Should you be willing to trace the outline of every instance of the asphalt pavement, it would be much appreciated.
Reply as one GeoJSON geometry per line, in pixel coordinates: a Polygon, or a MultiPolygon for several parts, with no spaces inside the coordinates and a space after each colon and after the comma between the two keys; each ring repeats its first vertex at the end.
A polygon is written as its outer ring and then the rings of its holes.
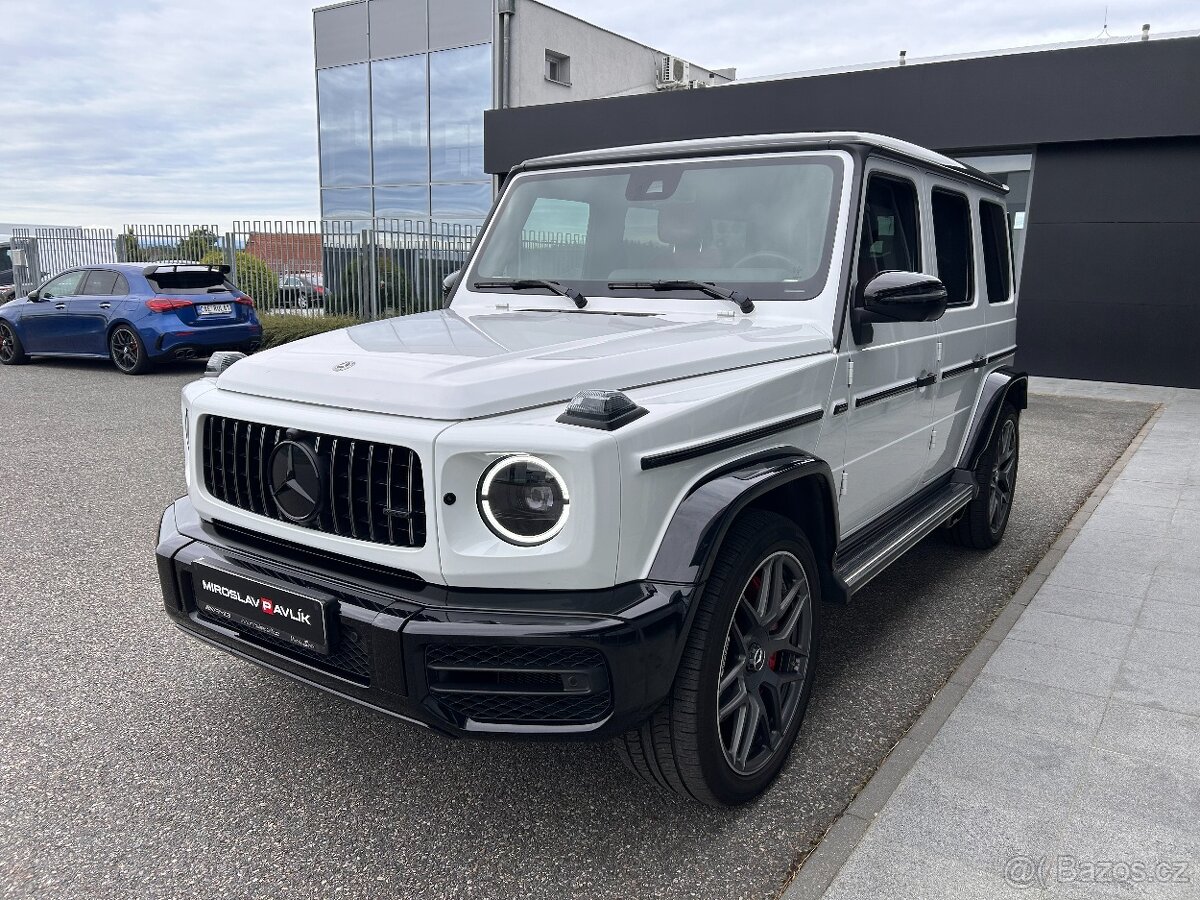
{"type": "Polygon", "coordinates": [[[173,629],[162,610],[153,555],[159,513],[183,488],[178,389],[202,370],[194,364],[131,380],[101,363],[49,362],[0,372],[0,897],[537,898],[769,898],[779,896],[798,860],[829,826],[946,679],[1150,414],[1150,404],[1035,396],[1022,422],[1022,456],[1016,503],[1005,544],[988,555],[956,548],[935,536],[915,549],[845,608],[827,614],[818,681],[798,747],[782,777],[764,799],[737,811],[708,810],[659,792],[628,775],[607,745],[480,743],[448,740],[329,697],[200,645],[173,629]]]}

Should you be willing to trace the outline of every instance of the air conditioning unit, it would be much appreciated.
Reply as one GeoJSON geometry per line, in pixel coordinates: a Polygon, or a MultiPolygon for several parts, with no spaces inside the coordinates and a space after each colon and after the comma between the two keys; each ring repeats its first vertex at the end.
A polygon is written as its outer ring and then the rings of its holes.
{"type": "Polygon", "coordinates": [[[666,55],[662,58],[658,79],[659,88],[667,88],[688,87],[690,79],[690,63],[677,57],[666,55]]]}

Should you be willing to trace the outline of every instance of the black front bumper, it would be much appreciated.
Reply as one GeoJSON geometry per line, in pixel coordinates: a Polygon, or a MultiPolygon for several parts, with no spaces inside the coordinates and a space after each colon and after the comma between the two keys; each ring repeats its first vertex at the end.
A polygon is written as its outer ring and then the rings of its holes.
{"type": "Polygon", "coordinates": [[[640,723],[662,702],[671,688],[690,618],[695,586],[638,581],[598,592],[461,590],[429,585],[400,573],[270,540],[235,527],[202,521],[186,497],[165,510],[156,557],[167,611],[178,626],[191,635],[249,661],[378,710],[456,736],[508,735],[608,737],[640,723]],[[337,604],[335,639],[327,655],[315,654],[206,617],[196,609],[191,566],[200,559],[256,577],[334,595],[337,604]]]}

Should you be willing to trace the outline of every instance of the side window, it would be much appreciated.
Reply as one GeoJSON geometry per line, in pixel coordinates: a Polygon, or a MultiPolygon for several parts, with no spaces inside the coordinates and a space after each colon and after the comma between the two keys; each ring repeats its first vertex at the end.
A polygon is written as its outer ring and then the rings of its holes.
{"type": "Polygon", "coordinates": [[[966,195],[941,189],[934,189],[931,198],[931,206],[933,222],[938,276],[948,290],[948,306],[968,306],[974,302],[974,263],[970,205],[966,195]]]}
{"type": "Polygon", "coordinates": [[[107,296],[113,294],[113,288],[118,277],[117,273],[100,270],[95,270],[88,273],[81,294],[88,296],[107,296]]]}
{"type": "Polygon", "coordinates": [[[115,281],[110,293],[112,296],[126,296],[131,292],[126,278],[117,272],[115,281]]]}
{"type": "Polygon", "coordinates": [[[876,275],[885,271],[921,272],[921,262],[918,197],[915,183],[902,178],[873,174],[868,181],[864,217],[858,263],[858,283],[860,290],[876,275]]]}
{"type": "Polygon", "coordinates": [[[54,278],[43,287],[40,295],[45,299],[63,298],[74,296],[80,293],[80,288],[87,273],[83,271],[74,271],[54,278]]]}
{"type": "Polygon", "coordinates": [[[982,200],[979,205],[987,297],[989,302],[997,303],[1009,300],[1012,293],[1012,276],[1008,221],[1004,209],[998,204],[982,200]]]}

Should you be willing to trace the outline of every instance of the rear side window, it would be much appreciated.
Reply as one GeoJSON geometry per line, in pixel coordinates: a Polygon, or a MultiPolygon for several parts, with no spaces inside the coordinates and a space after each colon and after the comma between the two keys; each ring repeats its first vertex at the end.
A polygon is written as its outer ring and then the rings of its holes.
{"type": "Polygon", "coordinates": [[[932,209],[938,276],[948,291],[948,306],[966,306],[974,303],[974,264],[970,206],[967,197],[959,193],[936,188],[932,193],[932,209]]]}
{"type": "Polygon", "coordinates": [[[158,272],[146,278],[156,294],[196,294],[215,293],[232,289],[221,272],[214,270],[185,270],[177,272],[166,271],[158,272]]]}
{"type": "Polygon", "coordinates": [[[914,182],[889,176],[872,175],[868,184],[858,264],[860,290],[876,275],[884,271],[921,272],[920,236],[917,191],[914,182]]]}
{"type": "Polygon", "coordinates": [[[109,271],[97,270],[88,273],[81,294],[89,296],[107,296],[112,294],[118,278],[117,273],[109,271]]]}
{"type": "Polygon", "coordinates": [[[1012,296],[1012,279],[1011,258],[1007,217],[1002,206],[992,202],[980,201],[980,218],[987,296],[990,303],[1006,302],[1012,296]]]}

